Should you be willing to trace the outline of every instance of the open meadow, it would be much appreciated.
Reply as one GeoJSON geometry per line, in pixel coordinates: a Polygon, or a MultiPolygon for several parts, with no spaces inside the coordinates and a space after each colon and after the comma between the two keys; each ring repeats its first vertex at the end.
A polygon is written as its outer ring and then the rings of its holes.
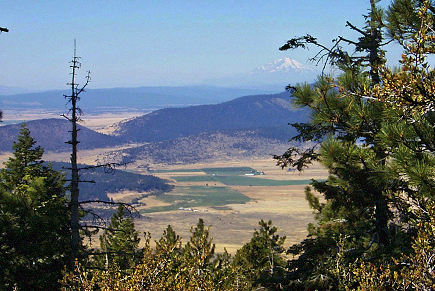
{"type": "MultiPolygon", "coordinates": [[[[189,229],[198,222],[198,218],[203,218],[206,224],[211,226],[210,230],[219,253],[225,248],[232,254],[245,243],[249,241],[260,220],[272,220],[274,225],[278,228],[278,235],[287,236],[286,246],[301,241],[306,235],[307,224],[313,221],[313,214],[305,199],[304,189],[309,182],[311,178],[326,179],[326,173],[319,165],[315,165],[301,174],[294,171],[283,170],[275,165],[275,160],[269,159],[224,163],[166,166],[155,165],[155,169],[152,174],[171,181],[175,188],[172,192],[159,197],[152,196],[139,200],[146,206],[138,206],[143,217],[135,222],[140,231],[149,231],[155,239],[159,238],[169,223],[186,242],[190,236],[189,229]]],[[[112,198],[122,199],[122,195],[116,194],[112,198]]]]}

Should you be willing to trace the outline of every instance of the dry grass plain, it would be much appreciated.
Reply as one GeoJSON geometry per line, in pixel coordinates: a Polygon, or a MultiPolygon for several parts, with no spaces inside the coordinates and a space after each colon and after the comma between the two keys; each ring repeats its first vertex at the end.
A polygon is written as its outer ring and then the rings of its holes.
{"type": "MultiPolygon", "coordinates": [[[[231,189],[237,191],[250,198],[249,202],[242,204],[229,204],[222,207],[210,207],[202,206],[190,211],[184,210],[176,210],[146,213],[139,218],[135,220],[136,227],[141,233],[150,232],[153,239],[158,240],[167,226],[171,225],[182,238],[184,243],[190,239],[190,228],[197,223],[199,218],[204,218],[205,224],[211,226],[210,231],[217,248],[217,252],[222,252],[225,248],[232,254],[244,244],[249,241],[260,220],[272,220],[274,226],[278,227],[278,235],[287,236],[286,244],[287,246],[300,241],[306,237],[307,224],[313,221],[313,214],[305,199],[304,189],[306,185],[264,186],[254,186],[226,185],[231,189]]],[[[176,165],[170,166],[155,164],[150,167],[157,172],[151,174],[170,180],[175,187],[174,194],[183,196],[183,187],[203,186],[220,187],[226,186],[218,181],[210,182],[193,181],[185,182],[178,182],[172,177],[207,175],[197,169],[211,168],[250,167],[258,171],[265,172],[264,176],[257,175],[251,179],[266,179],[282,181],[294,180],[325,179],[327,172],[318,165],[314,165],[302,173],[295,171],[284,170],[277,166],[274,160],[270,158],[236,161],[221,163],[218,156],[216,162],[211,164],[176,165]]],[[[127,118],[133,117],[135,113],[121,115],[109,114],[102,116],[84,116],[86,126],[104,133],[110,132],[110,125],[127,118]]],[[[145,206],[138,207],[139,211],[146,211],[154,207],[161,207],[171,205],[154,195],[140,200],[145,206]]],[[[96,158],[104,154],[101,150],[79,151],[79,162],[93,164],[96,158]]],[[[129,202],[145,193],[123,192],[109,195],[115,200],[129,202]]],[[[69,153],[47,153],[43,156],[45,160],[58,161],[69,161],[69,153]]],[[[148,174],[144,169],[131,165],[127,169],[137,173],[148,174]]],[[[0,158],[1,166],[11,153],[1,153],[0,158]]],[[[30,120],[31,116],[19,115],[19,119],[30,120]]]]}
{"type": "MultiPolygon", "coordinates": [[[[169,223],[186,242],[190,236],[189,229],[198,222],[198,218],[203,218],[206,224],[211,226],[210,231],[219,253],[226,248],[231,254],[251,239],[254,229],[258,229],[258,222],[262,219],[266,221],[271,220],[278,229],[278,235],[287,236],[286,245],[290,245],[298,242],[305,238],[307,233],[307,224],[313,221],[313,214],[305,199],[304,189],[306,185],[262,186],[237,186],[227,186],[241,193],[252,200],[244,204],[230,204],[225,207],[198,207],[193,211],[180,210],[150,213],[146,213],[142,219],[135,221],[138,228],[145,231],[149,231],[155,239],[158,239],[169,223]]],[[[251,177],[253,179],[294,180],[308,180],[312,178],[321,179],[326,178],[326,172],[318,165],[314,165],[302,173],[284,170],[276,166],[274,159],[267,159],[226,163],[183,165],[160,168],[171,172],[158,173],[154,175],[167,179],[176,176],[206,175],[202,172],[198,172],[197,169],[212,167],[216,168],[243,167],[248,166],[258,171],[263,171],[266,175],[251,177]],[[188,172],[189,167],[193,172],[188,172]]],[[[153,197],[142,200],[148,205],[144,208],[150,208],[162,205],[162,201],[153,197]]],[[[172,183],[176,186],[202,186],[207,182],[177,182],[172,179],[172,183]]],[[[211,187],[224,185],[213,182],[207,184],[211,187]]]]}

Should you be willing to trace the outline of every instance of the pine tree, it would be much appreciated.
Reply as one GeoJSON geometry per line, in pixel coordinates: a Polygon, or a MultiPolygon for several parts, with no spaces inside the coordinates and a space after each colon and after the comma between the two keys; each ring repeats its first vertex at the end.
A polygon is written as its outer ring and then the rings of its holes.
{"type": "Polygon", "coordinates": [[[231,265],[229,253],[225,252],[214,257],[214,246],[209,235],[209,227],[205,227],[204,222],[201,218],[196,226],[191,228],[192,237],[185,247],[182,247],[181,239],[169,225],[163,235],[156,243],[156,249],[152,248],[150,244],[151,237],[149,233],[145,234],[145,240],[142,261],[138,264],[129,273],[121,272],[116,268],[112,268],[90,272],[78,267],[78,276],[71,273],[65,275],[62,282],[63,286],[62,290],[69,290],[77,288],[73,290],[153,290],[158,291],[165,290],[169,291],[200,290],[228,291],[235,290],[250,290],[244,287],[249,286],[240,278],[231,265]]]}
{"type": "Polygon", "coordinates": [[[275,233],[279,230],[275,227],[272,227],[272,221],[265,222],[262,219],[259,223],[260,229],[255,231],[251,240],[240,249],[237,252],[232,263],[235,270],[238,270],[239,274],[243,279],[242,281],[249,282],[250,287],[261,287],[270,288],[270,290],[275,290],[284,283],[286,261],[280,256],[284,251],[283,245],[285,241],[286,237],[281,237],[275,233]]]}
{"type": "Polygon", "coordinates": [[[132,286],[136,284],[147,290],[183,290],[185,283],[185,273],[181,267],[183,263],[183,248],[181,245],[181,239],[174,231],[171,226],[168,226],[163,235],[156,243],[156,247],[154,251],[150,245],[150,235],[146,235],[143,260],[141,262],[135,269],[134,273],[132,275],[132,280],[128,283],[132,286]]]}
{"type": "Polygon", "coordinates": [[[138,247],[140,240],[138,231],[136,231],[132,218],[127,215],[125,206],[119,205],[117,212],[112,217],[110,223],[103,233],[100,237],[100,245],[103,255],[105,252],[105,263],[106,269],[115,267],[116,269],[125,270],[133,268],[135,264],[137,264],[142,257],[138,247]]]}
{"type": "Polygon", "coordinates": [[[372,0],[365,27],[360,30],[348,22],[347,26],[361,34],[357,42],[338,37],[332,50],[322,46],[313,38],[300,38],[291,40],[280,49],[290,49],[312,44],[321,47],[331,64],[336,66],[343,72],[337,77],[322,74],[313,86],[306,84],[288,87],[292,93],[295,106],[311,108],[311,118],[307,124],[294,124],[300,134],[293,139],[300,141],[313,141],[316,146],[303,151],[297,148],[291,148],[283,155],[276,158],[281,166],[294,166],[301,170],[314,160],[321,162],[329,172],[328,181],[313,181],[312,186],[316,191],[324,196],[326,202],[322,204],[315,200],[310,188],[306,192],[307,199],[316,211],[317,223],[309,225],[309,238],[290,248],[288,252],[298,257],[290,261],[289,268],[292,288],[305,288],[310,285],[321,290],[346,288],[341,283],[341,275],[336,271],[338,262],[344,266],[362,258],[366,260],[384,262],[390,258],[400,256],[400,251],[408,248],[413,231],[401,231],[403,225],[409,221],[409,214],[403,199],[404,181],[389,172],[390,153],[388,145],[379,139],[386,125],[386,117],[392,109],[373,94],[384,85],[384,69],[386,61],[382,47],[387,43],[383,37],[386,30],[384,12],[376,6],[376,1],[372,0]],[[340,41],[356,46],[353,53],[348,53],[341,48],[340,41]]]}
{"type": "Polygon", "coordinates": [[[35,146],[35,142],[26,126],[22,125],[18,139],[13,146],[14,152],[0,172],[0,274],[3,285],[0,290],[12,290],[15,286],[20,290],[47,290],[59,285],[57,281],[61,278],[61,272],[68,259],[70,230],[69,225],[69,212],[65,195],[64,178],[62,174],[52,169],[50,165],[45,165],[41,159],[43,154],[42,148],[35,146]]]}
{"type": "MultiPolygon", "coordinates": [[[[383,19],[375,16],[384,14],[373,8],[367,18],[366,36],[379,36],[386,31],[390,37],[401,45],[404,51],[398,69],[391,69],[386,66],[383,52],[367,45],[370,53],[363,59],[342,58],[346,53],[339,54],[334,50],[327,50],[328,54],[342,70],[340,77],[321,76],[314,86],[302,85],[291,87],[296,105],[310,108],[312,113],[311,121],[306,124],[295,124],[300,133],[295,139],[316,141],[319,146],[305,151],[290,149],[285,155],[278,157],[281,166],[293,165],[301,169],[313,160],[319,160],[330,172],[328,181],[314,181],[311,186],[326,199],[321,204],[309,187],[306,191],[307,200],[316,212],[317,223],[309,225],[309,238],[290,248],[288,252],[299,256],[289,263],[290,288],[304,290],[309,286],[320,290],[409,290],[412,279],[423,281],[423,277],[415,274],[428,271],[433,263],[428,261],[426,267],[416,262],[434,252],[432,243],[422,244],[422,237],[429,237],[432,232],[435,169],[434,98],[434,74],[426,58],[435,52],[433,27],[434,7],[431,1],[396,0],[392,3],[383,19]],[[376,50],[380,61],[372,62],[369,56],[376,50]],[[369,71],[363,68],[364,61],[368,61],[369,71]],[[378,33],[367,33],[377,27],[378,33]],[[362,277],[357,280],[352,274],[362,277]]],[[[414,290],[430,290],[433,281],[428,280],[414,290]]],[[[360,43],[377,43],[361,37],[355,44],[357,54],[360,43]]]]}
{"type": "Polygon", "coordinates": [[[203,219],[200,218],[196,226],[192,227],[190,231],[192,235],[189,242],[187,242],[184,248],[182,269],[186,272],[186,288],[206,288],[213,283],[211,279],[212,275],[210,267],[212,264],[212,260],[214,256],[215,246],[212,242],[212,238],[209,237],[210,233],[209,231],[210,227],[206,227],[203,219]]]}
{"type": "Polygon", "coordinates": [[[390,162],[387,169],[389,175],[397,177],[401,184],[401,195],[408,214],[410,218],[407,228],[415,230],[417,234],[412,241],[412,250],[395,259],[393,263],[381,266],[372,263],[362,262],[359,267],[354,269],[355,279],[359,285],[359,290],[375,290],[380,285],[383,289],[398,290],[433,290],[435,286],[435,277],[433,273],[435,250],[434,234],[435,226],[435,138],[434,128],[435,122],[434,114],[435,108],[435,88],[434,84],[435,78],[427,58],[435,53],[435,40],[433,31],[434,23],[434,9],[431,1],[416,1],[412,12],[407,12],[415,15],[419,18],[411,21],[420,25],[409,28],[406,41],[401,42],[404,50],[400,64],[400,70],[393,70],[383,67],[384,85],[373,92],[373,96],[388,106],[385,125],[378,138],[390,152],[390,162]],[[359,277],[371,279],[363,282],[359,277]]]}
{"type": "Polygon", "coordinates": [[[180,281],[178,279],[181,270],[183,255],[183,249],[181,245],[181,237],[175,233],[175,232],[169,224],[162,236],[156,243],[156,247],[155,252],[157,261],[160,262],[160,273],[158,281],[160,281],[166,290],[175,290],[176,287],[180,285],[180,281]]]}
{"type": "MultiPolygon", "coordinates": [[[[390,37],[396,40],[402,45],[404,45],[406,41],[412,38],[416,32],[420,30],[422,22],[419,14],[419,10],[426,7],[428,14],[432,16],[435,14],[435,7],[433,1],[417,0],[394,0],[390,5],[387,12],[386,24],[390,37]]],[[[435,27],[432,25],[432,31],[435,27]]]]}

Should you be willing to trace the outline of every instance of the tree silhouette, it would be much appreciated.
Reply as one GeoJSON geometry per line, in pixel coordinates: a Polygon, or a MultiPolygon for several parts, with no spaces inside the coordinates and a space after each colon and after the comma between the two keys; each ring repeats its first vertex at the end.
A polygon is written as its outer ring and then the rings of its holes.
{"type": "MultiPolygon", "coordinates": [[[[435,123],[433,93],[434,75],[426,59],[427,55],[435,53],[433,37],[433,17],[430,1],[394,1],[387,14],[399,3],[409,3],[412,14],[418,17],[417,25],[407,26],[407,32],[403,33],[404,26],[391,26],[383,11],[376,7],[377,1],[371,0],[371,7],[366,18],[366,26],[360,30],[362,35],[356,42],[347,42],[354,45],[354,51],[347,53],[337,46],[332,49],[322,48],[313,37],[303,37],[290,40],[282,49],[304,47],[309,44],[321,47],[325,58],[341,70],[339,77],[321,75],[315,84],[303,84],[290,87],[296,106],[309,108],[311,114],[309,123],[295,125],[300,133],[295,139],[302,141],[314,141],[317,147],[307,150],[291,149],[277,160],[281,166],[294,166],[301,170],[313,160],[320,161],[330,174],[327,181],[313,181],[312,187],[325,198],[321,203],[308,187],[305,194],[311,206],[316,212],[317,223],[309,225],[309,237],[287,250],[296,257],[289,261],[288,268],[292,290],[305,290],[309,287],[318,290],[345,290],[348,286],[347,276],[358,261],[370,262],[375,266],[387,266],[400,259],[402,253],[411,252],[418,224],[428,219],[428,205],[433,199],[434,156],[435,150],[433,127],[435,123]],[[382,35],[392,35],[404,49],[398,70],[388,69],[381,45],[385,43],[382,35]],[[393,35],[394,29],[400,30],[393,35]]],[[[395,20],[400,18],[396,11],[395,20]]],[[[356,29],[348,23],[351,30],[356,29]]]]}
{"type": "MultiPolygon", "coordinates": [[[[10,31],[6,28],[0,27],[0,33],[3,32],[8,32],[10,31]]],[[[3,113],[0,109],[0,123],[2,121],[3,113]]]]}
{"type": "Polygon", "coordinates": [[[62,270],[69,257],[69,247],[68,243],[70,238],[69,218],[64,177],[61,173],[52,169],[50,165],[44,164],[42,159],[43,149],[35,146],[36,141],[30,136],[30,132],[23,123],[18,137],[18,141],[13,144],[13,156],[5,163],[5,167],[0,170],[0,275],[1,286],[0,290],[47,290],[55,288],[62,275],[62,270]]]}
{"type": "MultiPolygon", "coordinates": [[[[83,257],[88,257],[90,252],[80,254],[80,251],[84,249],[81,243],[80,230],[90,236],[93,232],[97,233],[99,229],[104,229],[107,227],[95,225],[81,225],[80,220],[82,215],[89,214],[102,221],[102,218],[90,210],[84,210],[83,204],[101,203],[113,205],[119,205],[124,208],[128,208],[129,215],[131,215],[133,207],[128,204],[124,203],[109,201],[95,200],[79,201],[79,183],[95,183],[95,181],[82,180],[80,173],[83,170],[92,170],[98,168],[104,168],[106,173],[114,171],[116,166],[121,165],[118,163],[109,163],[93,166],[87,166],[79,167],[78,160],[78,135],[79,130],[77,124],[81,121],[82,109],[76,104],[80,99],[80,94],[84,92],[90,81],[90,72],[88,71],[84,85],[80,86],[76,81],[77,70],[81,68],[80,58],[76,54],[76,44],[74,40],[74,55],[70,65],[71,69],[71,83],[67,84],[71,86],[71,95],[64,95],[71,107],[67,115],[61,115],[71,122],[72,127],[71,132],[71,140],[66,142],[72,146],[71,159],[71,167],[66,168],[71,171],[70,189],[71,197],[69,205],[71,210],[71,217],[70,221],[71,231],[71,244],[70,269],[75,272],[76,261],[83,257]]],[[[105,253],[97,253],[97,255],[101,255],[105,253]]]]}
{"type": "Polygon", "coordinates": [[[80,226],[79,222],[80,220],[79,187],[79,170],[77,162],[77,146],[79,142],[77,138],[78,131],[77,124],[80,120],[81,110],[77,105],[77,103],[80,99],[80,94],[84,92],[86,87],[90,81],[90,72],[88,71],[85,84],[80,88],[75,79],[77,73],[75,72],[82,66],[76,54],[76,44],[74,40],[74,55],[70,65],[72,72],[71,71],[72,80],[69,84],[71,87],[71,95],[63,95],[71,105],[70,112],[71,116],[63,115],[66,119],[70,121],[72,125],[71,136],[71,140],[66,143],[72,144],[71,163],[71,180],[70,187],[71,197],[70,201],[71,217],[71,252],[70,267],[73,271],[75,260],[79,258],[80,238],[80,226]]]}

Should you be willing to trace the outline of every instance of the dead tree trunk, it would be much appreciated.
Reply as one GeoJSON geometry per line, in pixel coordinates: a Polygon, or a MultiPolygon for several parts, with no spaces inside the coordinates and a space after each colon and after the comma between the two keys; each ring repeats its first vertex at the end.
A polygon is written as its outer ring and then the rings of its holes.
{"type": "Polygon", "coordinates": [[[79,95],[83,92],[90,80],[90,72],[87,73],[85,85],[80,88],[75,79],[77,70],[81,67],[80,58],[76,56],[76,45],[74,41],[74,56],[71,62],[72,80],[69,84],[71,87],[71,96],[65,95],[64,96],[71,104],[70,112],[71,116],[62,115],[70,121],[72,125],[71,136],[71,140],[66,143],[72,144],[71,163],[71,182],[70,186],[71,198],[70,203],[71,219],[70,223],[71,231],[71,252],[70,267],[73,271],[75,262],[79,257],[80,243],[80,226],[79,222],[80,218],[79,207],[79,170],[77,162],[77,153],[78,151],[77,146],[79,143],[77,136],[78,131],[77,126],[78,121],[80,121],[81,111],[77,106],[77,103],[80,99],[79,95]]]}
{"type": "MultiPolygon", "coordinates": [[[[2,27],[0,27],[0,33],[3,32],[8,32],[10,31],[6,28],[2,27]]],[[[2,121],[3,113],[0,109],[0,123],[2,121]]]]}

